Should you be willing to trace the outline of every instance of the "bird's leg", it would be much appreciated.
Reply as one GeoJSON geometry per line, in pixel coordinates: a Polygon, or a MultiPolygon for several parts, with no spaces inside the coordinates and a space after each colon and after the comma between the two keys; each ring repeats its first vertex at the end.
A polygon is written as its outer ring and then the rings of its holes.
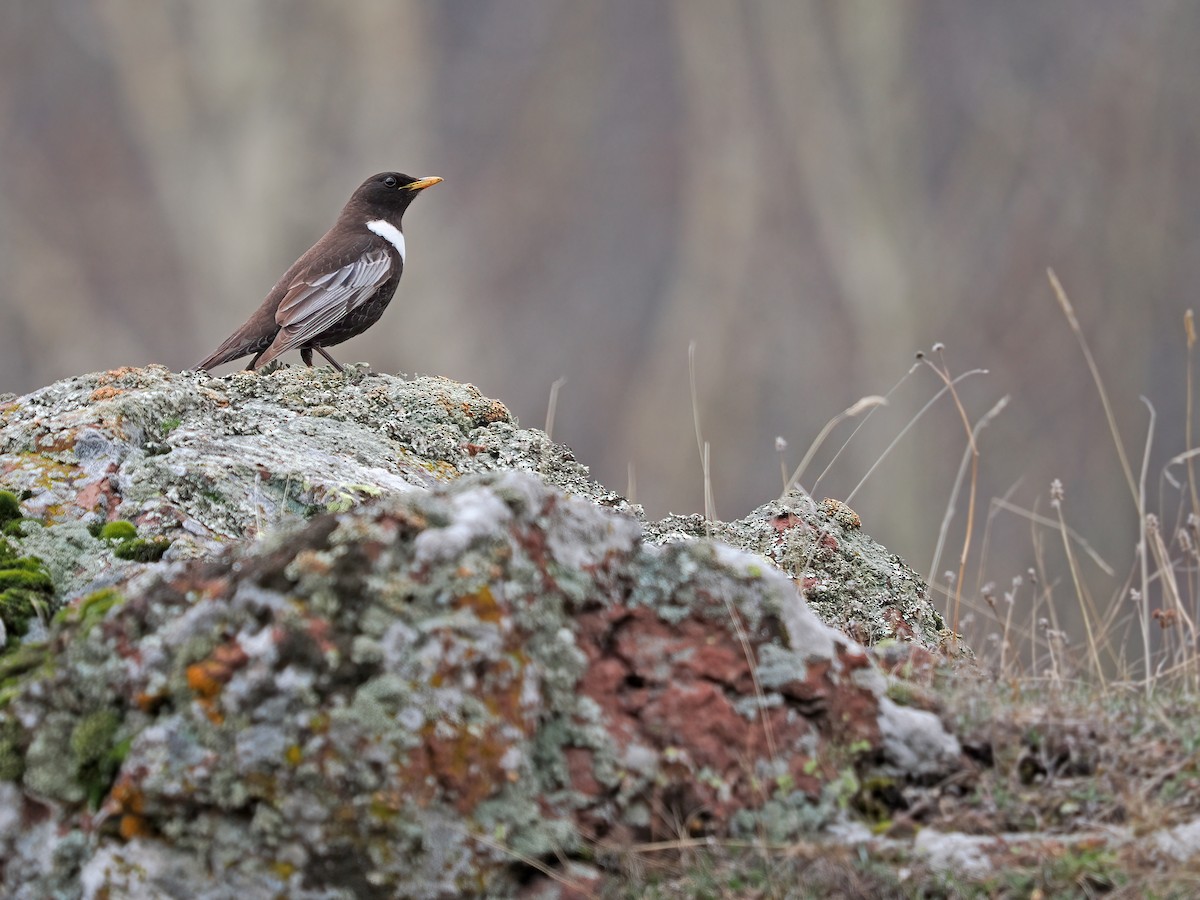
{"type": "MultiPolygon", "coordinates": [[[[344,368],[325,350],[319,346],[315,346],[314,348],[319,353],[339,372],[344,372],[344,368]]],[[[311,351],[308,352],[311,359],[311,351]]]]}
{"type": "Polygon", "coordinates": [[[311,367],[313,366],[312,357],[312,347],[305,347],[301,349],[300,353],[302,360],[306,366],[311,367]]]}

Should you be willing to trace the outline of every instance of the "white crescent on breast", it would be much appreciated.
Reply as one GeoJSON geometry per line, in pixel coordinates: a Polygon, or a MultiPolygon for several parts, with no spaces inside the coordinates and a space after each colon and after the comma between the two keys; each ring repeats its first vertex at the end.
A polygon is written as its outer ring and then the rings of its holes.
{"type": "Polygon", "coordinates": [[[399,229],[386,220],[380,219],[367,222],[366,228],[391,243],[396,249],[403,263],[405,259],[406,248],[404,235],[399,229]]]}

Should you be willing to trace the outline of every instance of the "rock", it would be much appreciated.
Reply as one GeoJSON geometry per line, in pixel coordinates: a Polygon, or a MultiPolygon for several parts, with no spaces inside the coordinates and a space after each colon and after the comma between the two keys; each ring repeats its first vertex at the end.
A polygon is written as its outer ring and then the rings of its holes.
{"type": "MultiPolygon", "coordinates": [[[[19,542],[65,547],[52,568],[74,598],[57,616],[46,642],[20,642],[0,656],[0,831],[0,892],[6,896],[301,897],[449,896],[511,893],[527,877],[529,861],[590,881],[588,859],[636,841],[688,836],[793,838],[838,821],[862,778],[925,779],[960,766],[958,744],[932,712],[897,706],[886,695],[888,682],[863,646],[823,622],[801,596],[794,573],[772,565],[772,552],[800,553],[799,544],[767,542],[760,556],[697,533],[643,525],[635,508],[591,481],[566,450],[516,425],[501,407],[460,384],[289,370],[219,379],[151,368],[74,379],[0,407],[0,469],[7,489],[28,492],[19,542]],[[122,561],[85,527],[98,520],[130,520],[140,535],[172,541],[161,563],[122,561]]],[[[770,505],[758,522],[812,535],[814,545],[836,554],[825,526],[773,525],[770,505]]]]}
{"type": "Polygon", "coordinates": [[[1161,829],[1148,835],[1148,843],[1159,853],[1177,862],[1187,862],[1200,854],[1200,819],[1195,819],[1173,827],[1161,829]]]}
{"type": "Polygon", "coordinates": [[[969,879],[981,879],[993,872],[993,866],[990,855],[1003,847],[1003,842],[995,837],[941,832],[928,828],[919,832],[915,838],[914,848],[917,854],[925,858],[930,866],[935,870],[969,879]]]}
{"type": "Polygon", "coordinates": [[[662,542],[708,536],[764,557],[790,576],[819,616],[867,645],[892,639],[931,649],[943,648],[949,631],[928,598],[925,582],[900,559],[863,533],[858,516],[844,504],[828,499],[819,504],[797,490],[783,498],[764,504],[742,519],[732,522],[705,522],[701,516],[671,516],[647,527],[652,539],[662,542]]]}
{"type": "MultiPolygon", "coordinates": [[[[344,509],[368,499],[446,483],[467,474],[514,469],[533,472],[559,490],[642,520],[642,510],[591,479],[569,450],[535,429],[520,429],[502,403],[483,397],[473,386],[432,377],[409,379],[355,371],[344,377],[326,369],[280,368],[266,375],[241,372],[221,378],[151,366],[75,377],[0,404],[0,486],[31,494],[23,503],[29,547],[46,561],[64,598],[76,597],[130,574],[137,566],[116,556],[112,547],[89,540],[86,527],[124,519],[134,523],[145,538],[168,540],[167,560],[204,557],[230,544],[325,511],[344,509]]],[[[732,523],[707,523],[699,516],[674,516],[646,526],[647,540],[660,543],[710,536],[768,559],[795,579],[818,614],[866,644],[892,639],[932,649],[942,649],[948,634],[918,575],[864,534],[853,511],[831,499],[818,504],[795,492],[732,523]]]]}
{"type": "Polygon", "coordinates": [[[154,366],[122,369],[68,379],[0,405],[0,486],[29,494],[21,507],[30,521],[24,525],[55,572],[60,591],[72,597],[132,568],[102,547],[81,546],[83,526],[128,519],[144,534],[170,540],[167,560],[204,557],[231,543],[325,511],[347,508],[369,498],[443,484],[465,474],[505,469],[531,470],[558,488],[616,509],[635,511],[624,499],[594,483],[567,449],[550,441],[542,432],[519,429],[504,405],[482,396],[474,387],[428,376],[409,381],[393,376],[353,373],[344,378],[328,369],[280,369],[266,375],[241,372],[222,378],[154,366]],[[44,529],[81,522],[71,535],[46,537],[44,529]]]}

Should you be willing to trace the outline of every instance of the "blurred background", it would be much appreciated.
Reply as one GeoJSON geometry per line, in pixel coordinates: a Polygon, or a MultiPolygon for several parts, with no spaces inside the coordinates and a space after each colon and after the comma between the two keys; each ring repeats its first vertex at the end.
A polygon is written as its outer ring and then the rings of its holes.
{"type": "MultiPolygon", "coordinates": [[[[986,4],[941,0],[502,0],[191,0],[11,0],[0,5],[0,391],[26,392],[67,375],[126,365],[192,366],[246,318],[284,269],[324,231],[359,181],[381,169],[445,177],[405,217],[410,260],[396,300],[378,325],[335,355],[382,371],[447,375],[504,401],[527,426],[543,426],[552,382],[564,377],[554,431],[605,484],[624,492],[631,466],[649,515],[702,511],[704,486],[689,390],[688,342],[696,341],[696,389],[718,517],[736,519],[781,490],[779,435],[793,467],[824,423],[864,395],[888,393],[913,365],[914,354],[940,340],[953,373],[986,368],[959,385],[973,421],[1007,394],[1011,402],[982,434],[970,588],[1022,574],[1036,561],[1029,522],[1008,512],[994,515],[984,570],[976,569],[992,497],[1047,512],[1051,479],[1063,480],[1065,514],[1116,570],[1097,590],[1118,590],[1132,562],[1138,522],[1088,370],[1046,279],[1052,265],[1074,300],[1136,469],[1148,429],[1144,394],[1157,409],[1148,488],[1171,532],[1180,512],[1161,463],[1185,448],[1186,352],[1182,323],[1200,276],[1200,4],[1162,0],[1022,0],[986,4]]],[[[872,535],[927,572],[967,440],[957,410],[944,398],[904,437],[850,502],[872,535]]],[[[924,366],[901,383],[814,491],[843,499],[941,384],[924,366]]],[[[937,573],[957,567],[967,507],[963,491],[937,573]]],[[[852,426],[843,424],[802,480],[808,487],[852,426]]]]}

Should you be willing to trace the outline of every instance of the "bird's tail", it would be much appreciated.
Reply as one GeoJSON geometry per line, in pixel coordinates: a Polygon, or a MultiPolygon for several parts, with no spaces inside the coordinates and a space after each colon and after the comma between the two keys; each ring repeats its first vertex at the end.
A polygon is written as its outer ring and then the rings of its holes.
{"type": "Polygon", "coordinates": [[[231,336],[207,357],[195,365],[194,369],[207,371],[225,363],[230,362],[251,354],[258,354],[270,344],[270,337],[266,340],[248,341],[240,331],[231,336]]]}

